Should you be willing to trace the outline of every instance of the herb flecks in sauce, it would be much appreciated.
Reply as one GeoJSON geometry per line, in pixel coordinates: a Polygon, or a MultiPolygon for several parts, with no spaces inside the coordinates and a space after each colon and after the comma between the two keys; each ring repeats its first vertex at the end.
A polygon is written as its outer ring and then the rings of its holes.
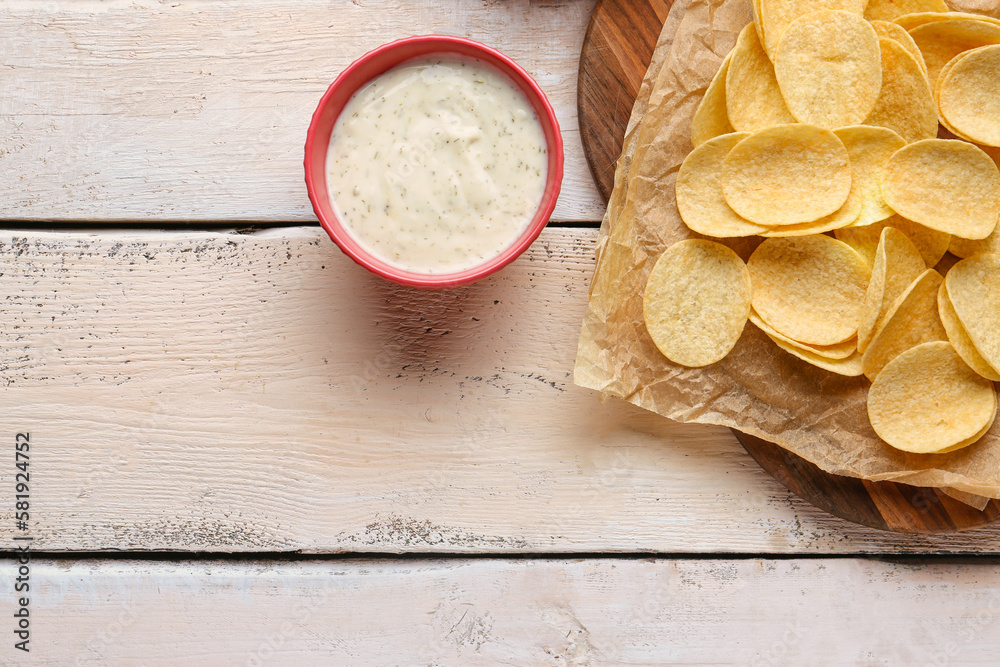
{"type": "Polygon", "coordinates": [[[327,158],[327,173],[331,198],[342,221],[361,246],[380,259],[404,269],[431,274],[451,273],[474,267],[508,248],[530,223],[544,192],[548,156],[544,136],[538,119],[524,95],[505,75],[480,61],[438,58],[409,62],[378,77],[356,93],[347,104],[334,129],[327,158]]]}

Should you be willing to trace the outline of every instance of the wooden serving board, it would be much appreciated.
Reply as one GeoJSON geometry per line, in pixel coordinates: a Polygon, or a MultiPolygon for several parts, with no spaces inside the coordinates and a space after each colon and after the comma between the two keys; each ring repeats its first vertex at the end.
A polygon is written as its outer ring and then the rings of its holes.
{"type": "MultiPolygon", "coordinates": [[[[599,0],[591,19],[581,54],[578,84],[578,114],[585,154],[600,192],[607,200],[613,187],[615,165],[620,153],[632,107],[673,0],[599,0]]],[[[764,440],[735,431],[737,438],[754,460],[792,492],[821,509],[848,520],[879,529],[911,533],[932,533],[964,530],[988,524],[1000,518],[1000,503],[993,499],[981,512],[934,489],[887,482],[871,482],[829,474],[794,454],[764,440]]]]}

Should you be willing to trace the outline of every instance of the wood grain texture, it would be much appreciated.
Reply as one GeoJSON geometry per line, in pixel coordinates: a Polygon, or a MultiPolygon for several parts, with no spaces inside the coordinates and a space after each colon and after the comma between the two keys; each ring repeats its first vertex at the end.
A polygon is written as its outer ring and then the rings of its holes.
{"type": "Polygon", "coordinates": [[[835,515],[853,522],[880,529],[908,533],[939,533],[966,530],[995,522],[1000,516],[1000,501],[991,498],[982,511],[950,497],[939,489],[888,482],[874,482],[830,474],[796,455],[763,439],[734,431],[737,438],[752,457],[768,472],[798,496],[835,515]]]}
{"type": "MultiPolygon", "coordinates": [[[[0,663],[23,665],[271,665],[535,665],[539,666],[594,665],[995,665],[1000,627],[1000,575],[994,563],[907,564],[849,559],[815,560],[455,560],[442,561],[234,562],[34,561],[31,572],[31,654],[19,655],[8,640],[0,649],[0,663]]],[[[12,628],[14,564],[0,564],[0,612],[12,628]]]]}
{"type": "MultiPolygon", "coordinates": [[[[571,374],[592,264],[596,230],[548,229],[526,255],[486,282],[446,292],[414,291],[382,281],[349,262],[317,228],[288,228],[257,235],[188,232],[3,234],[0,241],[5,296],[0,302],[0,435],[0,442],[23,430],[32,432],[32,532],[37,550],[125,550],[514,553],[545,552],[793,553],[1000,552],[997,528],[932,538],[887,535],[837,519],[798,500],[760,469],[724,428],[680,425],[572,385],[571,374]]],[[[13,467],[1,467],[0,506],[13,506],[13,467]]],[[[0,521],[0,540],[10,548],[14,525],[0,521]]]]}
{"type": "Polygon", "coordinates": [[[581,52],[577,96],[579,124],[584,152],[598,189],[605,200],[609,199],[614,183],[614,174],[632,108],[673,0],[600,0],[592,15],[581,52]]]}
{"type": "Polygon", "coordinates": [[[4,219],[80,221],[314,221],[303,182],[303,144],[311,115],[324,90],[350,61],[384,42],[414,34],[441,33],[465,36],[490,44],[514,58],[536,78],[552,102],[562,126],[567,160],[562,195],[552,218],[559,221],[599,220],[605,211],[583,158],[576,116],[576,83],[579,51],[594,0],[507,1],[477,0],[341,0],[221,0],[210,2],[98,2],[90,0],[17,0],[0,5],[0,197],[4,219]]]}

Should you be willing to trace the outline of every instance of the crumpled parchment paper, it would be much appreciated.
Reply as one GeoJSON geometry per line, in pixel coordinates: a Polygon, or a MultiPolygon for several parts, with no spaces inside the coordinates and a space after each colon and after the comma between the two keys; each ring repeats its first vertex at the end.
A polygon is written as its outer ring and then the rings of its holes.
{"type": "MultiPolygon", "coordinates": [[[[870,425],[866,411],[867,379],[842,377],[816,368],[782,351],[749,322],[737,346],[723,361],[705,368],[691,369],[675,365],[660,354],[644,328],[641,297],[649,271],[662,251],[677,241],[697,236],[682,223],[674,198],[675,176],[683,160],[693,147],[690,140],[690,122],[707,86],[742,29],[751,19],[750,0],[676,0],[664,27],[632,113],[611,196],[598,241],[596,267],[578,349],[574,382],[679,421],[724,425],[769,440],[832,473],[872,480],[889,480],[922,486],[950,487],[961,500],[981,507],[986,501],[965,495],[1000,497],[1000,421],[974,446],[944,455],[912,455],[892,449],[877,437],[870,425]]],[[[1000,16],[1000,4],[994,0],[954,0],[951,9],[1000,16]]],[[[761,239],[732,239],[725,243],[746,259],[761,239]]]]}

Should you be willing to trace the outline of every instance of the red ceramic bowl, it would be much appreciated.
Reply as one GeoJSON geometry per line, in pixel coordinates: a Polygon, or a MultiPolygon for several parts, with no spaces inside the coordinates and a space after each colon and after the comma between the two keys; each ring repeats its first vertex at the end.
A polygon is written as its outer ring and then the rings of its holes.
{"type": "Polygon", "coordinates": [[[557,200],[561,184],[564,158],[560,129],[554,112],[537,83],[519,66],[509,58],[494,49],[467,39],[448,36],[431,35],[406,38],[382,46],[362,56],[341,73],[325,93],[313,115],[305,146],[305,179],[313,208],[322,226],[341,249],[357,263],[378,275],[402,284],[426,288],[450,287],[470,283],[491,274],[511,262],[530,246],[546,225],[557,200]],[[352,95],[371,80],[405,61],[438,53],[445,53],[480,59],[498,68],[520,87],[535,111],[543,127],[548,157],[547,180],[542,200],[530,224],[517,240],[499,255],[471,269],[447,274],[424,274],[400,269],[373,256],[365,250],[351,237],[331,204],[326,179],[326,155],[332,131],[338,117],[352,95]]]}

